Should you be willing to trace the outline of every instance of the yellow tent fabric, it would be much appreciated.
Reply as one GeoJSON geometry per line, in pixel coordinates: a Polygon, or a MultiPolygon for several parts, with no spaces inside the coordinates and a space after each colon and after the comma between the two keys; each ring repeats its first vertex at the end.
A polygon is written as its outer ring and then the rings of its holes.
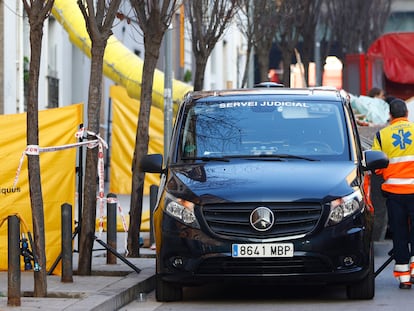
{"type": "MultiPolygon", "coordinates": [[[[120,86],[112,86],[110,90],[110,96],[112,100],[112,125],[111,148],[110,171],[110,183],[109,188],[111,192],[119,194],[131,194],[132,164],[135,142],[138,114],[140,106],[140,102],[130,97],[124,87],[120,86]]],[[[164,140],[163,135],[164,125],[163,112],[158,108],[151,106],[149,135],[150,139],[148,150],[149,153],[163,153],[163,148],[164,140]]],[[[144,194],[149,194],[149,187],[153,184],[159,184],[159,174],[146,174],[144,189],[144,194]]]]}
{"type": "MultiPolygon", "coordinates": [[[[104,56],[104,74],[114,82],[125,87],[129,96],[136,99],[140,99],[142,76],[143,60],[125,46],[112,35],[108,41],[104,56]]],[[[70,41],[85,53],[90,58],[91,42],[85,26],[85,21],[77,4],[77,0],[55,0],[52,14],[65,29],[69,35],[70,41]]],[[[153,97],[153,105],[159,108],[163,109],[164,101],[164,73],[156,69],[154,74],[153,97]]],[[[179,80],[173,80],[172,91],[172,98],[174,103],[179,103],[184,95],[188,92],[192,90],[192,86],[179,80]]],[[[178,106],[174,105],[175,109],[178,106]]]]}
{"type": "MultiPolygon", "coordinates": [[[[140,232],[150,232],[150,214],[149,210],[146,210],[142,212],[142,218],[141,223],[140,232]]],[[[117,219],[116,228],[117,232],[125,232],[125,230],[123,226],[123,219],[128,227],[130,222],[129,217],[129,215],[124,215],[122,220],[122,215],[117,215],[117,219]]],[[[105,215],[103,218],[103,222],[102,227],[103,225],[103,231],[106,231],[107,222],[107,218],[105,215]]],[[[100,230],[100,219],[96,220],[95,228],[97,232],[100,230]]]]}
{"type": "MultiPolygon", "coordinates": [[[[26,156],[24,156],[21,170],[18,176],[18,183],[13,187],[20,160],[27,144],[26,133],[26,114],[13,114],[11,115],[0,115],[0,126],[1,130],[0,141],[0,159],[3,164],[0,168],[0,193],[1,197],[0,204],[0,223],[5,220],[0,228],[0,270],[7,270],[8,249],[7,244],[7,220],[8,216],[18,214],[27,225],[29,231],[33,234],[32,218],[26,156]]],[[[50,152],[40,152],[40,159],[41,177],[45,219],[46,266],[41,269],[50,269],[61,251],[61,205],[65,203],[72,205],[74,211],[75,195],[75,188],[76,148],[67,148],[67,149],[50,152]]],[[[76,143],[75,135],[83,119],[83,104],[78,104],[60,108],[39,111],[39,148],[63,146],[76,143]]],[[[20,265],[23,269],[23,258],[20,265]]]]}

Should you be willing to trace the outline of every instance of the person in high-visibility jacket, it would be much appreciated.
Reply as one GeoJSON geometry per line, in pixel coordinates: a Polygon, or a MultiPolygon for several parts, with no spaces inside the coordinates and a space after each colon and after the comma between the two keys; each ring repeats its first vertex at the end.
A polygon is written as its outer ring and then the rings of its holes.
{"type": "Polygon", "coordinates": [[[382,191],[386,199],[386,203],[389,221],[389,227],[391,232],[393,244],[393,253],[395,262],[394,271],[394,275],[399,282],[400,289],[410,289],[414,279],[414,229],[411,225],[414,220],[414,124],[408,120],[408,110],[406,104],[403,100],[396,98],[390,104],[390,124],[377,132],[373,142],[372,149],[382,151],[389,157],[389,164],[387,168],[377,170],[375,174],[382,174],[384,181],[382,185],[382,191]]]}

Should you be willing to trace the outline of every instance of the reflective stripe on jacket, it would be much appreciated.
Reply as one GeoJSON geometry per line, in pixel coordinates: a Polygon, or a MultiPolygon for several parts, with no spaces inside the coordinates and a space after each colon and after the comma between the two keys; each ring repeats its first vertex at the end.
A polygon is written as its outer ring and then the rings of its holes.
{"type": "Polygon", "coordinates": [[[397,118],[391,121],[391,125],[384,128],[378,133],[381,135],[375,137],[372,148],[374,150],[382,150],[389,157],[389,163],[388,167],[375,172],[382,174],[385,181],[382,185],[382,189],[387,192],[401,194],[405,194],[414,193],[414,123],[409,122],[407,118],[397,118]]]}

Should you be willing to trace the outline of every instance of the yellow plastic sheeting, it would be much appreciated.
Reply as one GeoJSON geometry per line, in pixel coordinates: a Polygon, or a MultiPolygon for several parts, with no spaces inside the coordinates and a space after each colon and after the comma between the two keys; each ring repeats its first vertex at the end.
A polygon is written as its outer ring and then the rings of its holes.
{"type": "MultiPolygon", "coordinates": [[[[111,36],[108,41],[104,57],[104,74],[113,81],[125,87],[130,97],[140,99],[141,86],[142,76],[143,60],[136,55],[115,38],[115,36],[111,36]]],[[[69,35],[70,41],[85,53],[89,58],[91,45],[90,39],[86,29],[84,19],[77,4],[77,0],[55,0],[54,6],[51,12],[54,16],[65,29],[69,35]]],[[[164,101],[164,74],[157,69],[154,74],[153,97],[153,104],[159,108],[163,109],[164,101]]],[[[172,89],[172,96],[173,102],[177,103],[181,101],[183,97],[187,92],[192,90],[192,86],[178,80],[173,80],[172,89]]]]}
{"type": "MultiPolygon", "coordinates": [[[[26,114],[14,114],[10,115],[0,115],[0,126],[2,134],[0,138],[0,160],[3,164],[0,168],[0,187],[1,191],[0,210],[0,223],[5,220],[0,228],[0,270],[8,270],[8,237],[7,220],[8,216],[18,214],[22,219],[21,233],[29,231],[33,234],[32,217],[27,165],[27,157],[24,155],[22,168],[18,176],[18,183],[13,187],[20,160],[27,144],[26,131],[26,114]],[[27,224],[27,229],[23,224],[27,224]]],[[[61,206],[65,203],[72,205],[74,211],[75,194],[76,148],[67,149],[50,152],[40,152],[40,159],[41,177],[44,211],[46,260],[46,269],[50,269],[61,251],[61,206]]],[[[75,134],[83,122],[83,104],[77,104],[62,108],[50,109],[39,112],[39,144],[40,148],[49,147],[55,147],[77,143],[75,134]]],[[[56,268],[55,273],[60,273],[60,267],[56,268]]],[[[23,270],[23,256],[20,264],[23,270]]]]}
{"type": "MultiPolygon", "coordinates": [[[[136,132],[138,116],[140,105],[139,101],[128,96],[125,88],[118,86],[112,86],[110,89],[110,96],[112,100],[112,125],[110,171],[110,184],[109,186],[110,192],[120,194],[131,194],[132,167],[133,153],[134,153],[136,132]]],[[[163,114],[161,110],[155,107],[151,107],[150,116],[149,141],[148,153],[163,153],[163,135],[164,125],[163,114]]],[[[145,178],[144,189],[144,194],[149,194],[149,187],[153,184],[159,184],[159,174],[151,174],[147,173],[145,178]]]]}
{"type": "MultiPolygon", "coordinates": [[[[149,232],[150,230],[150,214],[149,210],[147,210],[142,212],[142,216],[141,227],[140,232],[149,232]]],[[[117,221],[116,226],[117,232],[125,232],[125,230],[123,226],[123,220],[125,221],[127,227],[128,229],[129,222],[129,215],[124,215],[123,219],[121,215],[117,215],[117,221]]],[[[105,215],[103,218],[103,231],[106,231],[107,222],[107,218],[105,215]]],[[[97,232],[99,232],[100,226],[100,219],[96,219],[96,226],[95,228],[97,232]]]]}

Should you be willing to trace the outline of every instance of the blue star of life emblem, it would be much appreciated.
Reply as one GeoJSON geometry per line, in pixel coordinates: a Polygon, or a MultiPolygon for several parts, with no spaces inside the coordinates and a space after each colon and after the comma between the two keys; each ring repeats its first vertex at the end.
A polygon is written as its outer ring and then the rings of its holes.
{"type": "Polygon", "coordinates": [[[392,137],[394,139],[393,144],[395,147],[399,145],[400,150],[401,149],[405,149],[406,148],[406,144],[410,145],[412,142],[411,138],[410,140],[411,132],[404,132],[402,129],[398,131],[398,134],[393,134],[392,137]]]}

